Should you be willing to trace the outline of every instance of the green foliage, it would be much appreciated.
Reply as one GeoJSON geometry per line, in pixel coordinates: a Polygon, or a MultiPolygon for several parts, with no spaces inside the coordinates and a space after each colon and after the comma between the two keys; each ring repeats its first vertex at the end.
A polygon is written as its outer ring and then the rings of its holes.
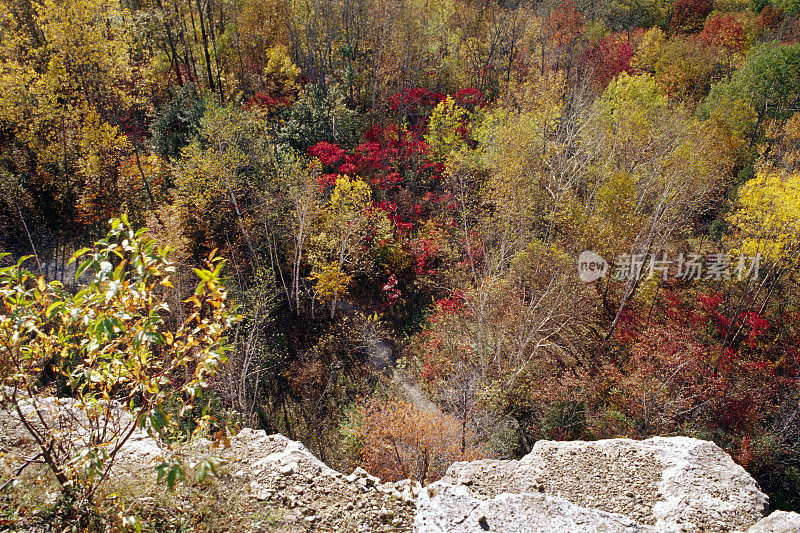
{"type": "Polygon", "coordinates": [[[346,148],[352,148],[357,144],[361,122],[360,115],[346,106],[344,93],[336,86],[328,88],[327,93],[315,86],[308,86],[300,94],[297,100],[289,110],[281,131],[281,139],[299,152],[304,152],[308,148],[322,141],[334,143],[346,148]]]}
{"type": "Polygon", "coordinates": [[[613,31],[621,31],[633,29],[639,27],[648,28],[659,22],[661,18],[661,14],[659,11],[659,3],[653,0],[613,0],[613,1],[602,4],[600,9],[604,20],[609,28],[613,31]]]}
{"type": "MultiPolygon", "coordinates": [[[[232,239],[240,244],[252,257],[256,253],[257,235],[251,215],[260,212],[246,210],[246,206],[253,203],[267,183],[268,173],[274,159],[274,151],[264,115],[257,110],[240,108],[234,104],[223,106],[209,106],[202,118],[198,134],[182,151],[182,157],[173,163],[172,169],[177,189],[176,202],[185,218],[184,227],[193,239],[207,244],[206,249],[215,247],[213,243],[230,245],[232,239]]],[[[261,208],[266,209],[269,204],[261,204],[261,208]]]]}
{"type": "Polygon", "coordinates": [[[342,444],[344,449],[343,454],[352,464],[358,464],[364,444],[359,431],[364,424],[364,412],[360,405],[353,403],[345,407],[343,416],[340,424],[339,429],[343,436],[342,444]]]}
{"type": "Polygon", "coordinates": [[[760,14],[766,6],[772,5],[770,0],[749,0],[749,6],[751,11],[755,14],[760,14]]]}
{"type": "Polygon", "coordinates": [[[788,17],[797,17],[800,13],[800,1],[796,0],[785,0],[783,3],[783,7],[784,9],[783,14],[788,17]]]}
{"type": "Polygon", "coordinates": [[[696,119],[680,110],[672,109],[653,76],[647,74],[632,77],[624,74],[610,84],[597,103],[597,111],[591,122],[597,127],[595,151],[609,156],[596,172],[596,212],[590,216],[598,216],[595,234],[589,236],[595,248],[613,254],[629,251],[631,246],[648,246],[641,239],[642,231],[679,231],[690,219],[688,215],[701,209],[710,194],[714,194],[718,178],[729,170],[731,164],[712,132],[704,130],[696,119]]]}
{"type": "Polygon", "coordinates": [[[666,100],[661,90],[651,76],[644,75],[636,76],[629,76],[623,73],[618,79],[609,84],[600,101],[602,108],[603,117],[610,122],[614,120],[613,116],[620,116],[629,117],[632,127],[647,128],[654,126],[653,114],[666,107],[666,100]]]}
{"type": "Polygon", "coordinates": [[[186,477],[182,465],[176,462],[164,462],[156,467],[159,482],[164,482],[169,490],[173,490],[175,488],[177,481],[185,481],[186,477]]]}
{"type": "Polygon", "coordinates": [[[586,429],[586,407],[584,403],[579,401],[558,401],[551,405],[542,422],[542,432],[545,438],[552,440],[570,440],[578,438],[583,435],[586,429]]]}
{"type": "Polygon", "coordinates": [[[751,48],[747,54],[744,65],[727,80],[714,85],[702,110],[705,115],[719,116],[735,132],[739,132],[752,143],[759,140],[764,130],[764,122],[771,119],[783,123],[794,113],[800,100],[800,44],[788,45],[765,43],[751,48]],[[728,110],[732,108],[743,108],[744,119],[733,119],[728,110]]]}
{"type": "Polygon", "coordinates": [[[156,153],[167,159],[175,159],[179,157],[183,148],[188,145],[200,129],[200,123],[206,108],[206,104],[203,98],[199,94],[194,84],[188,84],[175,90],[171,99],[157,110],[155,119],[151,125],[151,142],[156,153]]]}
{"type": "Polygon", "coordinates": [[[800,435],[800,429],[795,421],[796,411],[796,402],[794,408],[790,405],[783,405],[770,430],[752,440],[752,461],[748,466],[761,485],[770,495],[771,504],[780,509],[800,509],[800,467],[797,462],[800,458],[800,452],[797,445],[797,439],[800,435]]]}

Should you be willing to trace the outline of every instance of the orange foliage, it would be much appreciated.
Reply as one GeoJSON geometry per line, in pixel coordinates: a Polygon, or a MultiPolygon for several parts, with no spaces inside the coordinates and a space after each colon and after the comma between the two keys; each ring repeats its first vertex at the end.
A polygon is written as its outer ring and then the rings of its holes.
{"type": "Polygon", "coordinates": [[[362,408],[362,424],[357,432],[362,442],[362,466],[371,473],[386,481],[395,481],[408,478],[419,481],[424,484],[441,478],[452,463],[490,457],[491,453],[485,446],[477,443],[477,436],[473,430],[457,418],[433,409],[423,409],[408,401],[392,401],[387,403],[373,403],[362,408]]]}
{"type": "Polygon", "coordinates": [[[703,30],[700,34],[700,39],[705,43],[722,49],[729,53],[743,53],[747,40],[742,24],[734,15],[717,13],[707,17],[703,30]]]}
{"type": "Polygon", "coordinates": [[[583,15],[576,9],[574,1],[567,1],[553,9],[552,13],[545,23],[546,30],[556,47],[572,46],[580,37],[585,21],[583,15]]]}

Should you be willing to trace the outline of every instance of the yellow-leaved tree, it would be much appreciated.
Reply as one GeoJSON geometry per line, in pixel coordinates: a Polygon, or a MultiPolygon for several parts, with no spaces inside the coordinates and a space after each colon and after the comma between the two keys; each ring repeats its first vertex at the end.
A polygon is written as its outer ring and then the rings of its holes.
{"type": "Polygon", "coordinates": [[[469,117],[468,111],[458,105],[452,97],[448,96],[445,100],[441,101],[434,109],[429,120],[428,132],[425,136],[425,140],[428,144],[433,157],[440,161],[445,161],[449,155],[466,147],[466,142],[462,133],[469,117]]]}
{"type": "Polygon", "coordinates": [[[368,184],[359,178],[352,179],[346,176],[339,176],[327,206],[324,211],[318,232],[311,239],[310,261],[312,265],[311,279],[316,282],[315,289],[318,300],[331,302],[331,319],[335,314],[340,296],[346,293],[353,273],[366,256],[366,241],[371,238],[389,235],[391,229],[389,221],[382,213],[375,210],[372,205],[372,191],[368,184]]]}
{"type": "Polygon", "coordinates": [[[738,208],[729,219],[732,225],[738,230],[741,241],[740,250],[742,254],[753,255],[760,254],[766,258],[776,262],[786,260],[795,263],[800,240],[800,173],[789,174],[776,172],[759,172],[757,177],[747,182],[739,189],[738,208]]]}
{"type": "MultiPolygon", "coordinates": [[[[582,216],[587,248],[597,250],[606,257],[617,257],[623,261],[638,255],[645,256],[665,249],[667,243],[689,232],[697,215],[705,211],[731,167],[730,153],[714,128],[683,111],[669,106],[667,98],[654,77],[646,74],[631,77],[623,73],[611,83],[596,104],[585,134],[585,144],[593,155],[593,161],[587,167],[587,182],[583,185],[594,192],[582,216]]],[[[625,306],[636,295],[642,276],[637,272],[625,280],[609,336],[613,331],[625,306]]]]}

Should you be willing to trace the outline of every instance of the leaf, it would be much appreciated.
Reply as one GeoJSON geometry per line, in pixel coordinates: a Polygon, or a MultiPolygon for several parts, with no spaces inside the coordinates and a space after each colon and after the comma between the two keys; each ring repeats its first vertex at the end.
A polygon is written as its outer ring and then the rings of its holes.
{"type": "Polygon", "coordinates": [[[216,464],[217,460],[213,458],[209,458],[202,461],[195,467],[194,478],[195,483],[202,483],[206,481],[210,475],[217,476],[216,464]]]}
{"type": "Polygon", "coordinates": [[[76,281],[79,280],[82,275],[86,269],[90,266],[95,263],[94,259],[91,258],[86,260],[76,269],[76,272],[75,277],[76,281]]]}
{"type": "Polygon", "coordinates": [[[165,481],[169,491],[173,490],[178,481],[185,481],[185,474],[180,464],[176,462],[169,463],[164,462],[156,467],[158,473],[157,480],[159,482],[165,481]]]}
{"type": "Polygon", "coordinates": [[[65,307],[64,302],[57,301],[53,303],[47,308],[45,312],[45,316],[49,319],[54,318],[54,312],[65,307]]]}
{"type": "Polygon", "coordinates": [[[71,264],[91,250],[91,248],[81,248],[73,254],[68,263],[69,264],[71,264]]]}
{"type": "Polygon", "coordinates": [[[127,259],[123,259],[114,271],[113,279],[118,280],[122,278],[125,267],[127,265],[128,261],[127,259]]]}
{"type": "Polygon", "coordinates": [[[225,428],[222,428],[214,434],[214,439],[212,443],[212,448],[223,447],[227,448],[231,446],[230,440],[228,436],[225,428]]]}

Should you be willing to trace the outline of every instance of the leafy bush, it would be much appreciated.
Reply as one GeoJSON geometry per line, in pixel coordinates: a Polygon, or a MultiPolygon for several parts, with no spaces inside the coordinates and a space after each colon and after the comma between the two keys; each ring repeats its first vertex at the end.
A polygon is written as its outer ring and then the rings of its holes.
{"type": "Polygon", "coordinates": [[[361,444],[362,464],[366,470],[382,479],[395,481],[408,478],[425,483],[432,482],[440,478],[454,461],[468,461],[492,455],[483,444],[478,444],[476,432],[462,420],[431,407],[425,408],[406,401],[392,401],[384,404],[376,403],[362,408],[362,412],[354,418],[362,422],[356,433],[361,444]]]}
{"type": "MultiPolygon", "coordinates": [[[[4,355],[0,363],[0,400],[14,411],[39,448],[43,460],[55,476],[68,507],[81,523],[95,504],[95,496],[108,475],[118,453],[137,429],[146,429],[153,437],[177,438],[180,417],[193,418],[196,401],[228,351],[224,333],[236,318],[225,305],[226,291],[219,281],[224,261],[212,255],[203,269],[194,269],[201,282],[186,303],[192,308],[183,324],[172,324],[164,293],[174,269],[167,258],[168,251],[143,237],[145,230],[133,231],[125,216],[111,221],[111,231],[91,249],[79,250],[74,259],[83,259],[77,270],[77,277],[90,272],[91,282],[74,296],[65,292],[58,282],[48,282],[23,268],[24,259],[0,270],[0,349],[4,355]],[[60,377],[66,381],[72,398],[43,397],[47,381],[60,377]],[[163,408],[168,404],[177,407],[173,413],[163,408]]],[[[202,431],[210,421],[205,417],[193,425],[196,431],[202,431]]]]}
{"type": "Polygon", "coordinates": [[[176,91],[171,100],[159,108],[155,119],[151,127],[152,137],[151,141],[156,152],[166,158],[175,159],[180,156],[181,149],[190,143],[193,136],[200,130],[200,122],[205,113],[206,107],[204,99],[197,93],[197,89],[194,84],[188,84],[176,91]]]}

